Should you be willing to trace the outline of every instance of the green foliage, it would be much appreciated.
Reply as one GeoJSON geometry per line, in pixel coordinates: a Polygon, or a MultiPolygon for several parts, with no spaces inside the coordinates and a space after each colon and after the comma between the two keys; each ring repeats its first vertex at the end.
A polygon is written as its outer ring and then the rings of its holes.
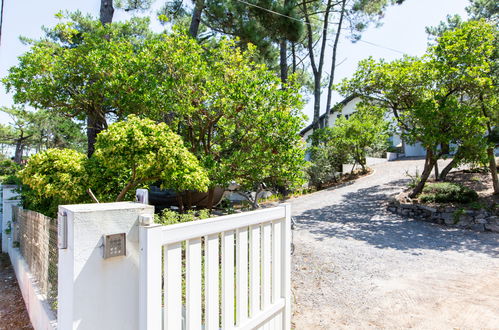
{"type": "Polygon", "coordinates": [[[9,176],[14,175],[21,169],[20,165],[9,159],[5,159],[0,161],[0,176],[9,176]]]}
{"type": "MultiPolygon", "coordinates": [[[[208,174],[211,184],[224,186],[234,179],[245,189],[251,189],[263,183],[270,187],[277,185],[295,186],[303,183],[303,147],[298,133],[303,125],[304,117],[300,110],[302,104],[295,79],[290,77],[288,85],[282,86],[278,77],[264,65],[254,63],[256,48],[250,44],[244,52],[238,46],[236,41],[220,40],[203,47],[189,36],[175,28],[172,33],[156,35],[149,32],[143,20],[135,19],[127,22],[102,25],[99,21],[75,13],[51,29],[46,29],[46,39],[31,42],[31,50],[21,56],[18,65],[10,69],[9,74],[3,81],[8,90],[14,93],[14,101],[81,119],[88,118],[101,130],[106,128],[109,115],[120,120],[133,113],[167,124],[171,130],[181,136],[188,150],[194,154],[208,174]]],[[[113,183],[129,183],[134,165],[128,165],[128,174],[114,166],[113,179],[105,183],[108,187],[100,191],[110,190],[113,183]]],[[[196,178],[188,173],[168,173],[172,178],[171,187],[195,186],[196,178]]],[[[105,159],[97,157],[92,167],[99,168],[105,159]]],[[[149,175],[149,169],[135,167],[149,175]]],[[[143,184],[134,180],[132,185],[143,184]]]]}
{"type": "Polygon", "coordinates": [[[360,105],[355,113],[351,115],[348,119],[342,116],[337,119],[334,127],[315,130],[313,134],[309,139],[317,141],[318,145],[309,147],[309,151],[311,158],[311,164],[307,170],[311,183],[320,189],[323,183],[336,180],[336,172],[342,172],[342,165],[352,160],[357,164],[361,165],[364,172],[366,171],[366,157],[368,153],[377,150],[385,150],[388,136],[388,123],[384,119],[384,110],[373,106],[360,105]]]}
{"type": "Polygon", "coordinates": [[[181,33],[173,33],[151,43],[145,56],[149,58],[150,67],[144,69],[145,80],[161,83],[146,91],[151,94],[148,115],[158,120],[166,120],[171,129],[182,136],[188,149],[194,153],[208,172],[213,185],[225,186],[234,179],[245,190],[250,190],[262,183],[270,187],[277,185],[293,186],[302,183],[301,170],[304,166],[302,142],[298,133],[303,125],[304,117],[300,110],[302,104],[298,89],[292,78],[286,88],[281,88],[281,82],[266,66],[257,64],[252,60],[255,50],[253,46],[242,52],[233,41],[223,40],[211,49],[204,48],[191,38],[181,33]]]}
{"type": "Polygon", "coordinates": [[[3,107],[0,110],[10,116],[11,122],[4,129],[0,131],[0,138],[5,144],[14,145],[19,145],[23,148],[28,147],[38,150],[42,150],[50,148],[69,148],[84,151],[85,138],[81,123],[62,115],[43,110],[30,111],[22,107],[13,107],[9,108],[3,107]]]}
{"type": "Polygon", "coordinates": [[[365,171],[367,153],[375,151],[385,150],[387,146],[389,123],[384,119],[385,109],[377,107],[373,105],[368,105],[361,103],[357,105],[357,111],[347,119],[343,116],[337,119],[334,129],[336,134],[337,143],[341,145],[346,153],[358,164],[362,167],[363,171],[365,171]]]}
{"type": "Polygon", "coordinates": [[[471,18],[476,19],[480,19],[484,18],[491,22],[496,23],[494,24],[499,24],[499,6],[497,5],[497,1],[493,0],[470,0],[470,5],[466,9],[471,18]]]}
{"type": "Polygon", "coordinates": [[[420,201],[426,203],[430,202],[439,203],[450,203],[454,202],[459,203],[470,203],[476,201],[478,198],[478,194],[473,190],[467,187],[460,184],[453,183],[447,182],[441,182],[439,183],[432,183],[425,186],[422,193],[419,197],[420,201]]]}
{"type": "Polygon", "coordinates": [[[166,225],[181,223],[210,218],[210,214],[208,210],[202,210],[198,211],[190,210],[182,214],[171,210],[165,209],[160,214],[156,214],[154,222],[159,224],[166,225]]]}
{"type": "Polygon", "coordinates": [[[336,174],[342,171],[342,165],[351,159],[349,154],[346,151],[342,140],[338,139],[337,130],[330,128],[325,128],[323,129],[315,130],[309,138],[310,141],[315,139],[319,143],[315,146],[311,146],[308,150],[311,160],[310,164],[307,168],[307,172],[311,184],[319,189],[326,183],[337,180],[336,174]]]}
{"type": "Polygon", "coordinates": [[[10,235],[12,231],[12,222],[10,221],[8,221],[5,227],[4,233],[7,235],[10,235]]]}
{"type": "MultiPolygon", "coordinates": [[[[277,47],[280,39],[285,39],[291,42],[300,42],[304,25],[299,17],[298,2],[294,0],[280,1],[271,0],[257,3],[257,6],[268,10],[263,10],[242,2],[222,0],[223,1],[205,0],[202,3],[202,16],[199,34],[200,42],[209,43],[214,41],[221,35],[237,38],[237,45],[243,49],[247,49],[251,43],[258,48],[258,53],[254,53],[254,59],[261,63],[266,63],[272,67],[276,67],[279,54],[277,47]]],[[[193,6],[185,2],[179,1],[168,1],[162,8],[159,14],[168,21],[183,27],[187,30],[192,19],[193,6]]]]}
{"type": "Polygon", "coordinates": [[[166,188],[174,189],[178,191],[189,190],[206,191],[209,183],[205,172],[196,159],[184,146],[181,138],[170,130],[166,124],[162,123],[158,124],[148,119],[140,119],[132,114],[126,121],[114,123],[106,130],[100,133],[97,137],[95,158],[99,165],[114,173],[123,171],[127,176],[127,184],[120,194],[117,200],[121,200],[126,192],[140,184],[157,181],[161,181],[166,188]]]}
{"type": "Polygon", "coordinates": [[[72,14],[53,28],[46,30],[46,38],[38,41],[30,40],[31,50],[19,57],[19,64],[9,70],[9,75],[2,80],[8,91],[14,92],[14,102],[23,104],[27,103],[36,108],[46,109],[83,119],[88,115],[101,115],[105,112],[114,112],[118,115],[143,109],[139,95],[132,97],[134,89],[132,85],[137,79],[134,73],[135,62],[133,58],[136,48],[141,42],[138,35],[133,38],[133,32],[141,33],[143,21],[136,19],[123,23],[115,23],[103,25],[97,20],[93,20],[80,14],[72,14]]]}
{"type": "Polygon", "coordinates": [[[58,204],[91,202],[86,190],[90,188],[101,201],[123,200],[136,186],[158,181],[171,188],[179,190],[195,189],[206,190],[209,180],[196,158],[185,148],[179,136],[174,133],[164,124],[156,124],[151,120],[130,116],[127,121],[119,122],[112,125],[98,136],[96,153],[89,160],[84,154],[68,149],[50,149],[32,156],[20,174],[22,181],[27,187],[21,191],[27,208],[52,216],[56,213],[58,204]]]}
{"type": "Polygon", "coordinates": [[[1,179],[1,183],[5,185],[20,185],[21,183],[21,181],[17,174],[13,174],[15,175],[9,175],[2,178],[1,179]]]}
{"type": "Polygon", "coordinates": [[[406,171],[405,174],[409,179],[408,187],[412,189],[413,189],[419,184],[421,180],[421,176],[417,168],[414,174],[410,174],[409,171],[406,171]]]}
{"type": "Polygon", "coordinates": [[[461,208],[457,210],[453,213],[454,224],[457,224],[459,221],[461,217],[465,212],[464,208],[461,208]]]}
{"type": "Polygon", "coordinates": [[[23,203],[26,208],[43,213],[49,216],[54,216],[57,212],[58,205],[65,204],[79,203],[86,200],[86,192],[85,191],[88,186],[88,176],[86,172],[85,165],[86,156],[82,153],[68,149],[50,149],[31,156],[24,169],[18,173],[23,183],[27,188],[22,190],[23,203]]]}
{"type": "Polygon", "coordinates": [[[102,25],[99,21],[78,12],[67,16],[59,15],[60,23],[50,29],[45,29],[45,37],[40,40],[23,39],[30,47],[29,51],[20,56],[17,65],[9,69],[9,73],[2,81],[7,91],[13,93],[14,103],[25,104],[37,109],[44,109],[52,113],[82,120],[90,119],[93,124],[88,132],[104,129],[107,125],[106,116],[112,115],[120,118],[128,114],[141,112],[145,110],[147,94],[142,93],[142,86],[146,83],[138,74],[137,66],[141,66],[136,55],[149,35],[148,20],[135,18],[123,23],[113,23],[102,25]]]}
{"type": "Polygon", "coordinates": [[[469,158],[477,158],[476,148],[483,150],[487,148],[484,138],[488,125],[494,125],[494,116],[497,112],[497,87],[494,81],[494,54],[497,48],[496,32],[493,26],[483,21],[470,21],[462,24],[459,28],[443,32],[434,46],[429,47],[426,55],[421,58],[407,57],[391,62],[366,60],[359,63],[359,68],[352,79],[346,80],[339,86],[342,93],[348,95],[353,94],[360,95],[366,103],[374,103],[392,109],[403,138],[408,143],[420,142],[429,152],[430,160],[426,165],[421,183],[425,182],[435,161],[443,155],[437,148],[442,143],[452,143],[464,146],[467,150],[469,158]]]}

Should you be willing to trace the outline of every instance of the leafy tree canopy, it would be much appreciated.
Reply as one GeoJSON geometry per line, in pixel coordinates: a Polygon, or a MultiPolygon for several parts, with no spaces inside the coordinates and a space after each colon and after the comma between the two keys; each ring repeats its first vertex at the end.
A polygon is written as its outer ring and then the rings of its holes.
{"type": "MultiPolygon", "coordinates": [[[[445,32],[422,58],[407,57],[391,62],[366,60],[359,63],[359,68],[352,78],[343,82],[339,89],[345,94],[355,93],[362,96],[365,102],[375,102],[392,110],[398,122],[405,140],[409,142],[420,142],[428,149],[428,160],[421,183],[412,194],[419,193],[434,164],[441,154],[437,147],[441,143],[461,143],[469,137],[484,136],[486,124],[490,119],[475,101],[475,90],[488,91],[494,89],[491,74],[493,66],[490,60],[494,52],[495,32],[494,27],[483,21],[473,21],[463,24],[461,28],[445,32]]],[[[490,102],[495,103],[493,96],[490,102]]]]}
{"type": "Polygon", "coordinates": [[[233,180],[248,188],[263,182],[270,184],[295,184],[301,180],[298,174],[303,163],[303,150],[298,132],[303,125],[304,117],[300,110],[302,104],[297,85],[292,79],[286,88],[281,88],[281,81],[264,65],[253,62],[254,47],[250,46],[247,51],[242,51],[234,41],[222,40],[215,48],[205,49],[194,40],[180,33],[161,36],[161,42],[153,40],[142,56],[148,59],[149,67],[143,67],[144,81],[154,82],[156,89],[149,89],[151,103],[147,115],[159,120],[163,120],[184,139],[186,146],[196,155],[208,172],[213,184],[225,186],[233,180]]]}

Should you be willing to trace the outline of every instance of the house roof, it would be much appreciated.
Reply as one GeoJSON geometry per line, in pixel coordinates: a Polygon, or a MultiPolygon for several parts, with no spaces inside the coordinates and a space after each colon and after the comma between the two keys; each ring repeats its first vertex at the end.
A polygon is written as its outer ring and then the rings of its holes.
{"type": "MultiPolygon", "coordinates": [[[[352,95],[348,96],[344,99],[338,103],[333,107],[333,109],[339,106],[340,105],[344,106],[357,97],[359,96],[357,95],[352,95]]],[[[313,129],[313,124],[311,124],[309,125],[300,131],[300,135],[303,136],[309,131],[312,129],[313,129]]],[[[319,123],[325,119],[326,113],[323,113],[319,118],[319,123]]]]}

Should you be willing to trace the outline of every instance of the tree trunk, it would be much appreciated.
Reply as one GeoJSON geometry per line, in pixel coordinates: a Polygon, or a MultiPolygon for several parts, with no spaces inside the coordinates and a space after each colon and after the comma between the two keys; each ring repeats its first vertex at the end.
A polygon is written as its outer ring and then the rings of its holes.
{"type": "Polygon", "coordinates": [[[258,200],[259,196],[264,189],[260,189],[262,188],[256,190],[254,200],[253,198],[252,208],[255,209],[259,208],[259,205],[258,200]]]}
{"type": "Polygon", "coordinates": [[[107,124],[104,119],[99,120],[93,116],[88,116],[87,119],[87,156],[90,158],[93,154],[95,150],[95,144],[97,135],[107,127],[107,124]]]}
{"type": "MultiPolygon", "coordinates": [[[[314,75],[314,101],[313,122],[313,130],[314,132],[318,129],[320,128],[319,117],[320,119],[320,113],[321,85],[320,80],[321,82],[321,74],[320,73],[314,75]]],[[[315,141],[318,139],[314,139],[312,142],[313,146],[317,146],[319,141],[315,141]]]]}
{"type": "Polygon", "coordinates": [[[456,154],[450,163],[440,172],[439,179],[441,181],[445,181],[448,174],[455,166],[457,162],[457,152],[456,154]]]}
{"type": "Polygon", "coordinates": [[[287,40],[283,37],[280,41],[280,72],[281,82],[283,86],[287,81],[288,77],[287,52],[287,40]]]}
{"type": "Polygon", "coordinates": [[[432,151],[427,149],[425,164],[423,172],[422,172],[420,180],[409,196],[410,198],[414,198],[419,195],[422,191],[430,175],[435,164],[435,158],[432,151]]]}
{"type": "Polygon", "coordinates": [[[345,10],[346,0],[342,0],[342,6],[340,14],[340,18],[337,29],[333,46],[332,53],[332,60],[329,80],[328,87],[327,101],[326,106],[325,125],[323,126],[328,127],[329,125],[329,119],[331,112],[332,91],[332,87],[334,82],[336,62],[338,44],[339,42],[339,38],[341,34],[342,25],[344,17],[345,10]]]}
{"type": "Polygon", "coordinates": [[[204,0],[196,0],[195,2],[195,6],[192,15],[191,22],[189,30],[189,34],[194,38],[198,38],[197,37],[199,30],[199,24],[200,26],[202,12],[204,8],[204,0]]]}
{"type": "Polygon", "coordinates": [[[100,20],[103,25],[107,24],[112,22],[114,13],[113,0],[101,0],[100,7],[100,20]]]}
{"type": "Polygon", "coordinates": [[[499,194],[499,181],[498,177],[496,161],[495,160],[494,149],[493,147],[489,147],[488,149],[487,147],[487,152],[489,163],[490,172],[492,177],[493,186],[494,190],[494,194],[499,194]]]}
{"type": "Polygon", "coordinates": [[[0,44],[1,46],[2,34],[3,23],[4,13],[4,0],[1,0],[0,17],[0,44]]]}
{"type": "Polygon", "coordinates": [[[362,173],[366,173],[367,171],[366,166],[366,162],[367,164],[365,157],[360,163],[362,171],[362,173]]]}
{"type": "MultiPolygon", "coordinates": [[[[320,109],[321,87],[321,83],[323,68],[325,51],[327,47],[327,38],[330,12],[333,5],[332,0],[328,0],[324,9],[324,18],[322,24],[320,52],[318,57],[318,61],[316,61],[314,49],[314,32],[312,29],[312,25],[308,11],[307,3],[303,1],[302,5],[306,28],[307,42],[307,46],[310,63],[314,77],[314,108],[312,126],[314,131],[319,128],[320,109]]],[[[317,139],[312,139],[312,145],[315,146],[319,145],[317,139]]]]}
{"type": "Polygon", "coordinates": [[[23,152],[24,147],[23,140],[22,138],[16,140],[16,147],[15,151],[14,162],[21,165],[23,152]]]}
{"type": "Polygon", "coordinates": [[[118,196],[117,195],[116,202],[124,201],[123,200],[128,191],[134,187],[135,186],[135,182],[132,180],[124,187],[118,196]]]}
{"type": "Polygon", "coordinates": [[[435,181],[438,181],[439,179],[439,174],[438,161],[436,161],[434,167],[434,171],[435,181]]]}

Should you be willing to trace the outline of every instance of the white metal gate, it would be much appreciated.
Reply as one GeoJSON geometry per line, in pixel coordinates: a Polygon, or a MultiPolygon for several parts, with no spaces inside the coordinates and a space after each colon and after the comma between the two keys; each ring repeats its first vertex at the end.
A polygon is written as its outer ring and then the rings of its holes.
{"type": "Polygon", "coordinates": [[[140,227],[140,330],[165,329],[171,330],[188,329],[290,329],[290,243],[291,237],[290,218],[290,206],[285,204],[278,207],[167,226],[153,225],[140,227]]]}

